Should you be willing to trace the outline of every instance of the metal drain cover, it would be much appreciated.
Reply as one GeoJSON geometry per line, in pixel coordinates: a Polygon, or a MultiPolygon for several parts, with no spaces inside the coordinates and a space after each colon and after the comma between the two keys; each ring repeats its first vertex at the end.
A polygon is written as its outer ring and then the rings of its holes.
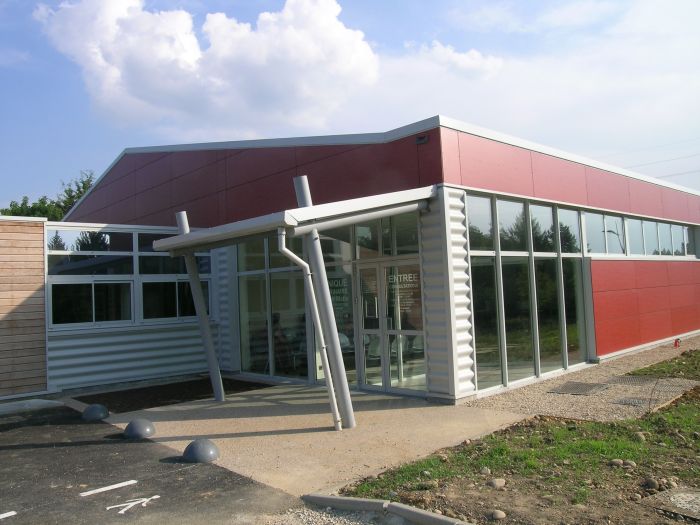
{"type": "MultiPolygon", "coordinates": [[[[633,406],[649,406],[649,399],[637,398],[622,398],[612,402],[615,404],[633,406]]],[[[652,401],[652,406],[654,405],[656,400],[654,398],[652,401]]]]}
{"type": "Polygon", "coordinates": [[[687,487],[678,487],[678,488],[665,491],[643,499],[642,502],[645,505],[691,518],[695,520],[700,520],[700,490],[687,487]]]}
{"type": "Polygon", "coordinates": [[[592,395],[602,391],[608,388],[608,385],[599,383],[587,383],[570,381],[556,387],[548,391],[549,393],[579,395],[592,395]]]}
{"type": "Polygon", "coordinates": [[[645,386],[657,382],[658,378],[647,376],[615,376],[608,379],[605,383],[611,384],[632,385],[636,385],[645,386]]]}

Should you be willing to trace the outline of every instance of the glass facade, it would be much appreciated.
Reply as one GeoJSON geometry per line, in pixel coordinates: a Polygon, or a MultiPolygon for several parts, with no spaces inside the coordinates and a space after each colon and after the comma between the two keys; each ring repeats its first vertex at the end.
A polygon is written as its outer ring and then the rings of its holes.
{"type": "MultiPolygon", "coordinates": [[[[169,254],[153,251],[153,242],[173,235],[173,233],[149,233],[125,230],[65,228],[47,228],[46,242],[47,254],[47,286],[50,296],[49,329],[86,328],[94,324],[107,325],[140,325],[165,322],[194,321],[195,312],[183,257],[172,258],[169,254]]],[[[209,275],[211,271],[211,256],[207,253],[200,253],[196,259],[206,300],[209,308],[209,275]]]]}
{"type": "MultiPolygon", "coordinates": [[[[320,232],[320,239],[343,359],[349,384],[359,384],[361,377],[363,384],[380,388],[425,389],[424,347],[422,333],[422,303],[419,266],[416,258],[419,248],[417,214],[403,214],[377,220],[320,232]],[[357,270],[360,286],[371,286],[373,298],[360,313],[365,324],[355,327],[356,314],[353,299],[353,275],[357,270]],[[416,264],[385,266],[393,259],[416,260],[416,264]]],[[[247,372],[302,379],[324,380],[320,356],[309,323],[302,275],[296,266],[278,252],[276,235],[247,240],[237,246],[238,280],[240,311],[240,345],[242,369],[247,372]]],[[[287,246],[300,255],[304,252],[302,239],[287,238],[287,246]]]]}
{"type": "MultiPolygon", "coordinates": [[[[475,218],[477,225],[469,224],[470,274],[473,321],[473,342],[475,353],[477,389],[482,390],[511,383],[561,369],[585,361],[586,357],[584,308],[583,304],[581,212],[571,209],[487,196],[467,194],[467,219],[475,218]],[[497,242],[484,242],[483,230],[494,222],[493,209],[498,213],[499,234],[497,242]],[[468,209],[471,203],[476,209],[468,209]]],[[[606,251],[605,215],[592,213],[593,217],[586,227],[596,235],[592,245],[602,253],[606,251]]],[[[624,240],[624,230],[621,217],[611,217],[609,224],[612,231],[619,230],[624,240]]]]}
{"type": "Polygon", "coordinates": [[[473,300],[473,315],[474,343],[476,354],[476,364],[478,388],[482,389],[503,384],[499,345],[499,320],[495,257],[471,257],[471,277],[473,300]]]}

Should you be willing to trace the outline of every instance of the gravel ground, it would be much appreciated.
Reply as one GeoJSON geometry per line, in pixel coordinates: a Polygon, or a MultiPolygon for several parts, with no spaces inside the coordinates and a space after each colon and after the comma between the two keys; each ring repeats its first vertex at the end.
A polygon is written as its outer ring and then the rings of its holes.
{"type": "Polygon", "coordinates": [[[283,515],[272,517],[267,521],[263,525],[366,525],[370,524],[375,525],[410,525],[406,521],[399,517],[392,515],[381,515],[371,512],[354,512],[334,510],[329,507],[325,509],[305,507],[291,509],[283,515]]]}
{"type": "Polygon", "coordinates": [[[564,374],[548,380],[468,402],[468,406],[536,415],[547,415],[587,420],[608,421],[639,417],[650,410],[663,405],[700,383],[696,381],[681,379],[662,379],[635,385],[610,383],[621,379],[616,379],[631,371],[678,356],[685,350],[700,347],[700,336],[681,341],[680,348],[674,348],[671,343],[611,359],[575,372],[564,374]],[[558,394],[549,392],[569,382],[576,382],[602,385],[602,389],[589,395],[558,394]],[[638,404],[621,404],[621,402],[638,404]]]}

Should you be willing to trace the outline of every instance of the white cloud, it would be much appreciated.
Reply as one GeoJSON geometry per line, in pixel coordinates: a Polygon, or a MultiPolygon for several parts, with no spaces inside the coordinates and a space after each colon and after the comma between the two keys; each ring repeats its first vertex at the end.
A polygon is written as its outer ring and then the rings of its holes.
{"type": "Polygon", "coordinates": [[[426,59],[431,60],[449,67],[454,67],[462,71],[480,74],[492,74],[496,72],[501,68],[503,61],[501,58],[493,56],[485,56],[474,48],[466,52],[459,52],[449,45],[444,45],[438,41],[433,41],[430,47],[422,45],[421,54],[426,59]]]}
{"type": "Polygon", "coordinates": [[[334,0],[288,0],[280,12],[260,14],[255,27],[220,13],[207,15],[202,31],[206,42],[198,41],[190,12],[179,10],[152,12],[145,10],[142,0],[84,0],[74,3],[63,2],[55,11],[41,4],[34,12],[54,46],[80,66],[89,92],[99,109],[125,124],[155,124],[171,135],[184,128],[190,134],[213,129],[245,135],[254,135],[274,123],[281,127],[322,126],[328,117],[355,90],[371,84],[377,79],[378,60],[361,32],[347,28],[338,18],[340,7],[334,0]]]}
{"type": "MultiPolygon", "coordinates": [[[[261,14],[255,24],[247,24],[220,13],[208,15],[198,33],[187,11],[147,11],[140,0],[117,1],[86,0],[73,4],[63,3],[56,10],[40,7],[35,12],[54,46],[80,66],[95,105],[115,120],[159,132],[166,141],[229,140],[247,137],[385,130],[439,113],[556,147],[596,157],[611,152],[700,136],[700,34],[695,25],[700,16],[700,1],[677,0],[671,8],[654,0],[620,3],[611,11],[606,2],[570,2],[532,14],[527,24],[563,28],[583,24],[599,26],[583,33],[563,31],[546,35],[536,52],[519,50],[499,57],[472,46],[444,40],[412,45],[397,53],[377,55],[359,31],[348,28],[339,19],[340,7],[332,0],[289,0],[279,12],[261,14]]],[[[490,4],[503,22],[495,32],[499,36],[504,27],[524,27],[521,20],[500,4],[490,4]]],[[[633,164],[634,158],[616,157],[614,163],[633,164]]]]}
{"type": "Polygon", "coordinates": [[[12,67],[28,61],[31,55],[27,52],[11,48],[0,48],[0,67],[12,67]]]}
{"type": "MultiPolygon", "coordinates": [[[[449,19],[450,23],[468,30],[483,32],[518,33],[540,33],[555,30],[580,28],[588,26],[604,21],[621,10],[623,6],[622,2],[615,3],[602,0],[576,0],[565,3],[559,3],[551,7],[545,6],[538,12],[523,14],[516,9],[516,4],[509,2],[495,2],[473,9],[460,7],[451,9],[449,19]]],[[[529,7],[537,7],[544,4],[529,4],[529,7]]]]}

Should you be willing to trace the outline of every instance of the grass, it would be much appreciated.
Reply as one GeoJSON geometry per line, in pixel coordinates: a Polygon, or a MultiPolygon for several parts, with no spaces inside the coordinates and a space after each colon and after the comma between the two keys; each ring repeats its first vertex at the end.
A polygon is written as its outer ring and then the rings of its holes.
{"type": "MultiPolygon", "coordinates": [[[[475,442],[444,450],[424,459],[388,471],[377,477],[364,480],[344,490],[346,494],[356,496],[411,501],[411,493],[456,483],[482,487],[487,477],[505,477],[510,485],[521,485],[541,494],[557,494],[573,503],[584,503],[592,497],[606,498],[611,491],[633,487],[646,475],[674,477],[686,484],[696,486],[700,485],[700,464],[697,460],[700,435],[700,386],[658,412],[650,413],[642,418],[610,423],[586,422],[547,417],[537,417],[495,433],[475,442]],[[637,465],[633,472],[608,466],[611,459],[633,460],[637,465]],[[480,474],[482,467],[489,467],[491,476],[480,474]],[[645,437],[643,441],[638,437],[641,431],[645,437]]],[[[700,379],[700,350],[683,352],[680,357],[637,371],[641,375],[700,379]]]]}
{"type": "Polygon", "coordinates": [[[644,368],[633,371],[628,375],[663,377],[668,377],[700,380],[700,349],[692,349],[684,352],[679,356],[670,360],[661,362],[644,368]]]}
{"type": "Polygon", "coordinates": [[[364,480],[346,492],[355,496],[394,499],[403,492],[424,489],[428,479],[443,483],[458,479],[465,479],[482,484],[485,478],[479,473],[483,466],[489,467],[492,477],[537,479],[543,493],[564,493],[572,503],[584,503],[595,491],[595,480],[598,474],[604,474],[611,485],[621,485],[628,481],[626,470],[608,468],[608,461],[617,458],[635,461],[639,465],[636,474],[653,472],[658,476],[668,464],[668,472],[661,473],[696,484],[700,478],[700,468],[695,456],[700,440],[692,434],[700,429],[700,389],[696,389],[695,394],[643,419],[609,423],[569,421],[545,417],[535,418],[486,437],[481,441],[445,450],[435,455],[387,472],[376,478],[364,480]],[[646,432],[646,441],[642,442],[636,437],[636,432],[646,432]],[[424,475],[425,470],[430,472],[429,478],[424,475]]]}

